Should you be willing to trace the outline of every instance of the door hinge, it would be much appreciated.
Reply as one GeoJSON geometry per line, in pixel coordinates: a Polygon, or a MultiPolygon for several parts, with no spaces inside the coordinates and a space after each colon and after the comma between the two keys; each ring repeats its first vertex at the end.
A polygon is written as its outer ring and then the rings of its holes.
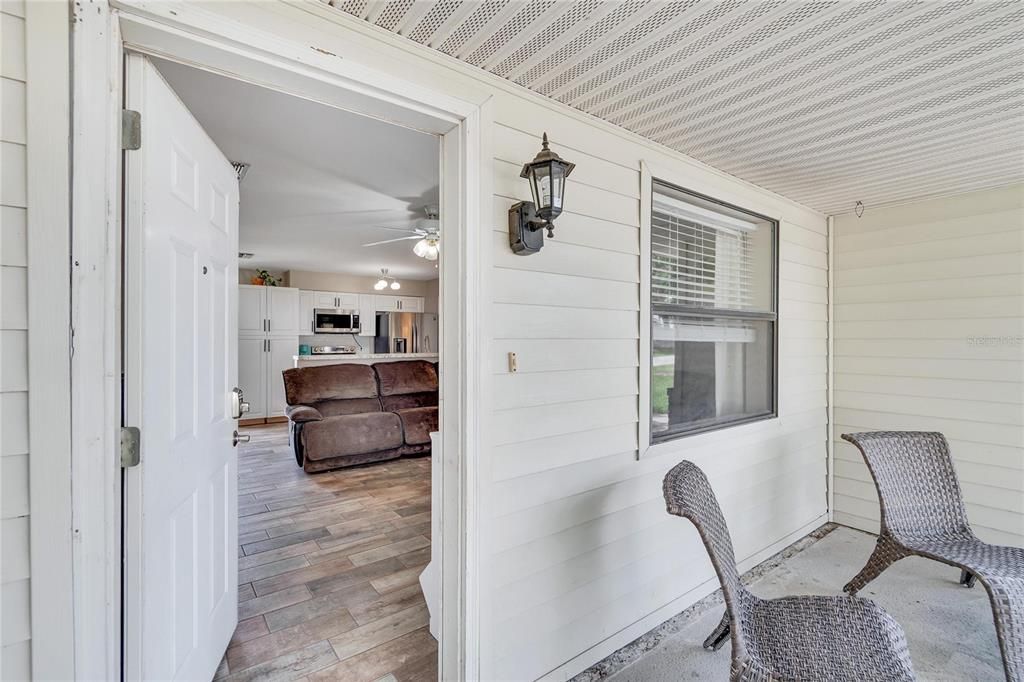
{"type": "Polygon", "coordinates": [[[139,427],[122,427],[120,433],[120,456],[122,468],[128,468],[136,466],[140,463],[140,445],[141,435],[139,427]]]}
{"type": "Polygon", "coordinates": [[[141,148],[141,116],[140,112],[132,110],[122,110],[121,115],[121,146],[123,150],[137,150],[141,148]]]}

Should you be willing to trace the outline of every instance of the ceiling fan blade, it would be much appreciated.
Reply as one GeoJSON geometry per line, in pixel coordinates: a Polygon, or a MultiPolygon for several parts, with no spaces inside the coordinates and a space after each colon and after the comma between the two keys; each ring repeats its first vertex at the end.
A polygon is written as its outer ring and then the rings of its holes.
{"type": "Polygon", "coordinates": [[[403,226],[401,225],[374,225],[370,227],[377,229],[382,229],[400,231],[411,232],[416,229],[412,223],[403,226]]]}
{"type": "Polygon", "coordinates": [[[367,247],[386,244],[403,241],[415,239],[421,239],[421,236],[417,235],[413,235],[394,239],[380,241],[364,244],[361,246],[367,247]]]}

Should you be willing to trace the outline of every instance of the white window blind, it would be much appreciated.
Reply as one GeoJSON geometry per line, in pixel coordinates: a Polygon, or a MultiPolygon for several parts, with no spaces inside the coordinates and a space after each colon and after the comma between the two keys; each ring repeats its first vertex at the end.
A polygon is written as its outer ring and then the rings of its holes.
{"type": "Polygon", "coordinates": [[[653,205],[651,253],[652,267],[652,303],[704,308],[748,310],[753,308],[754,269],[751,236],[757,226],[677,201],[657,197],[653,205]]]}

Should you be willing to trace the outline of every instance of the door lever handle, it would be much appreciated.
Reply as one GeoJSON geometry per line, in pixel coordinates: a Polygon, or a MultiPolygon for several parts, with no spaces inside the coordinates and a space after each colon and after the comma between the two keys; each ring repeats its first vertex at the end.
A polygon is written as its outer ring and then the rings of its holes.
{"type": "Polygon", "coordinates": [[[233,446],[237,447],[238,443],[249,443],[251,438],[250,434],[239,434],[238,431],[233,431],[233,446]]]}

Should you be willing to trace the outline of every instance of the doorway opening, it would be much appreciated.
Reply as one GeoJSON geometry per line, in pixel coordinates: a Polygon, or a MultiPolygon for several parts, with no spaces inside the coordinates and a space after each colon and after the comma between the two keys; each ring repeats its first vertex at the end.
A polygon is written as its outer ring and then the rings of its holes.
{"type": "Polygon", "coordinates": [[[126,156],[125,421],[142,423],[143,464],[125,473],[125,675],[171,678],[255,676],[338,679],[436,679],[440,608],[438,466],[441,425],[441,274],[445,217],[441,212],[441,138],[164,59],[129,55],[126,72],[128,104],[143,114],[143,148],[126,156]]]}

